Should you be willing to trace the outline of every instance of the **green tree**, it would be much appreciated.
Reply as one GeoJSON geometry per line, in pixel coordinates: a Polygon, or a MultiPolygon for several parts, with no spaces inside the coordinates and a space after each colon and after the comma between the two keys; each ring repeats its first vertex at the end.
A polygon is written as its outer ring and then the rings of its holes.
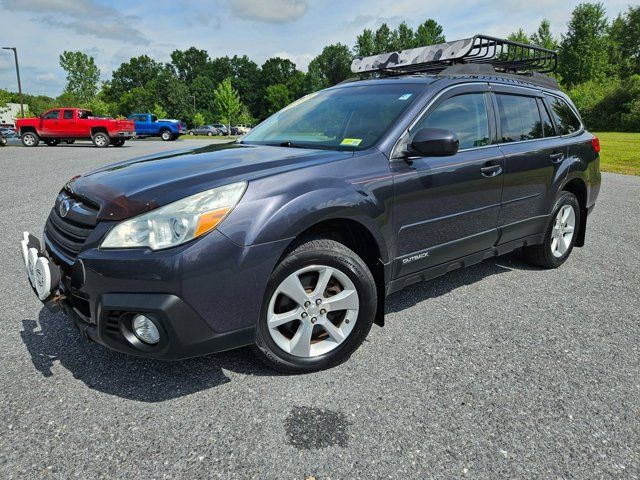
{"type": "Polygon", "coordinates": [[[610,30],[610,60],[612,64],[618,66],[618,72],[621,76],[626,77],[635,74],[640,74],[640,6],[635,7],[629,7],[627,11],[621,14],[612,22],[610,30]]]}
{"type": "Polygon", "coordinates": [[[287,86],[283,84],[276,84],[274,85],[270,85],[266,88],[265,95],[265,101],[267,105],[267,115],[271,115],[285,107],[292,101],[290,92],[287,86]]]}
{"type": "Polygon", "coordinates": [[[117,69],[113,71],[111,80],[107,82],[104,87],[105,96],[110,101],[119,103],[121,98],[129,93],[134,89],[146,89],[147,85],[158,78],[164,69],[163,65],[146,55],[134,57],[127,62],[121,64],[117,69]]]}
{"type": "Polygon", "coordinates": [[[364,57],[376,54],[375,41],[373,31],[369,29],[364,29],[362,33],[358,35],[353,50],[356,56],[364,57]]]}
{"type": "Polygon", "coordinates": [[[393,36],[394,44],[392,45],[394,50],[398,51],[408,49],[415,47],[415,34],[413,30],[403,20],[399,25],[394,32],[393,36]]]}
{"type": "Polygon", "coordinates": [[[376,31],[374,35],[374,50],[376,54],[392,51],[394,43],[394,37],[393,33],[389,27],[386,23],[382,23],[376,31]]]}
{"type": "Polygon", "coordinates": [[[307,75],[307,79],[310,91],[314,91],[334,85],[348,78],[351,74],[351,64],[353,57],[348,47],[343,44],[337,43],[324,48],[321,54],[314,58],[310,63],[307,75]]]}
{"type": "Polygon", "coordinates": [[[228,125],[230,131],[231,124],[242,110],[242,104],[239,95],[233,87],[229,77],[219,84],[214,93],[215,97],[214,103],[215,111],[221,122],[228,125]]]}
{"type": "Polygon", "coordinates": [[[179,50],[174,50],[171,54],[171,64],[175,71],[178,78],[190,86],[195,78],[201,75],[206,75],[207,71],[207,67],[210,61],[209,56],[206,50],[200,50],[193,47],[183,51],[179,50]]]}
{"type": "Polygon", "coordinates": [[[6,104],[10,102],[11,97],[11,93],[5,90],[1,89],[0,90],[0,109],[1,109],[6,106],[6,104]]]}
{"type": "Polygon", "coordinates": [[[507,36],[507,40],[509,40],[515,42],[526,44],[530,44],[530,41],[528,36],[524,30],[525,29],[519,28],[517,31],[512,33],[507,36]]]}
{"type": "Polygon", "coordinates": [[[262,70],[262,79],[265,86],[280,84],[286,84],[287,82],[296,71],[296,65],[291,60],[278,57],[274,57],[265,61],[261,68],[262,70]]]}
{"type": "Polygon", "coordinates": [[[205,118],[203,114],[199,112],[197,112],[194,116],[193,120],[193,124],[195,127],[199,127],[204,125],[205,123],[205,118]]]}
{"type": "Polygon", "coordinates": [[[96,95],[98,91],[98,83],[100,75],[100,71],[95,62],[94,58],[79,51],[64,51],[59,57],[60,66],[65,70],[67,83],[64,90],[64,93],[72,95],[80,102],[87,102],[93,99],[96,95]]]}
{"type": "Polygon", "coordinates": [[[573,10],[571,18],[568,24],[568,31],[563,37],[560,45],[559,60],[559,72],[566,86],[573,86],[593,79],[604,78],[610,69],[608,51],[609,47],[608,26],[603,3],[582,3],[573,10]]]}
{"type": "Polygon", "coordinates": [[[428,19],[418,27],[415,33],[414,46],[418,47],[442,43],[446,41],[443,32],[443,27],[434,20],[432,19],[428,19]]]}
{"type": "Polygon", "coordinates": [[[548,19],[543,19],[540,24],[536,32],[532,34],[529,38],[531,43],[538,46],[551,50],[558,50],[558,42],[556,38],[552,35],[550,28],[550,23],[548,19]]]}
{"type": "Polygon", "coordinates": [[[163,108],[160,104],[156,103],[155,102],[152,112],[156,117],[160,119],[169,117],[168,116],[168,114],[163,108]]]}

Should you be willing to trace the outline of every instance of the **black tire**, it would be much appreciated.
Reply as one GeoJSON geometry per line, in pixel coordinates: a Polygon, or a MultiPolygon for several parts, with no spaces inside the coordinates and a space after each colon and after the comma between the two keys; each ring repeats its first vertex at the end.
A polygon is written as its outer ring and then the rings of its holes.
{"type": "Polygon", "coordinates": [[[191,131],[190,130],[189,135],[193,136],[195,134],[193,133],[195,132],[191,131]]]}
{"type": "Polygon", "coordinates": [[[377,306],[376,286],[373,276],[365,263],[359,256],[342,244],[329,239],[315,239],[299,244],[274,269],[267,286],[257,327],[255,344],[253,348],[257,357],[270,367],[283,373],[306,373],[330,368],[347,360],[366,338],[375,318],[377,306]],[[300,269],[311,265],[324,265],[340,271],[353,283],[358,294],[359,309],[353,329],[338,346],[326,353],[315,357],[299,357],[286,352],[278,346],[271,336],[267,322],[267,314],[271,297],[284,279],[300,269]]]}
{"type": "Polygon", "coordinates": [[[173,135],[170,130],[163,130],[160,132],[160,136],[163,141],[169,141],[173,140],[173,135]]]}
{"type": "Polygon", "coordinates": [[[65,140],[65,143],[70,145],[75,143],[75,140],[71,139],[73,140],[65,140]]]}
{"type": "Polygon", "coordinates": [[[111,142],[111,144],[115,147],[121,147],[125,144],[125,140],[123,139],[113,139],[111,142]]]}
{"type": "Polygon", "coordinates": [[[213,136],[213,133],[212,132],[208,132],[207,135],[209,136],[213,136]]]}
{"type": "Polygon", "coordinates": [[[40,139],[38,135],[34,132],[26,132],[21,135],[21,140],[22,144],[26,147],[35,147],[39,145],[40,139]]]}
{"type": "Polygon", "coordinates": [[[51,147],[55,147],[56,146],[60,143],[59,139],[45,139],[44,142],[47,146],[51,147]]]}
{"type": "Polygon", "coordinates": [[[101,148],[105,148],[111,143],[111,139],[110,138],[107,134],[102,132],[97,132],[99,133],[94,134],[92,138],[93,143],[95,147],[101,148]]]}
{"type": "Polygon", "coordinates": [[[580,207],[577,199],[571,192],[562,191],[552,210],[544,235],[544,241],[542,244],[529,246],[523,248],[523,256],[526,261],[534,265],[549,269],[556,268],[562,265],[567,259],[572,251],[579,233],[578,231],[580,224],[580,207]],[[566,252],[559,257],[554,255],[552,251],[552,244],[554,237],[556,217],[561,209],[566,206],[571,206],[575,215],[575,224],[572,237],[566,252]]]}
{"type": "Polygon", "coordinates": [[[2,147],[6,146],[8,142],[7,141],[6,137],[0,135],[0,147],[2,147]]]}

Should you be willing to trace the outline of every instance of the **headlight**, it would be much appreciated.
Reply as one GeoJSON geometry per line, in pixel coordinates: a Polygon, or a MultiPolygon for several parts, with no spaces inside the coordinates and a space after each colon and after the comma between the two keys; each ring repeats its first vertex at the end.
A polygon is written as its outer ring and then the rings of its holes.
{"type": "Polygon", "coordinates": [[[237,204],[241,198],[247,186],[247,182],[239,182],[199,193],[122,222],[111,229],[102,243],[101,248],[131,248],[148,247],[154,250],[164,249],[182,244],[200,236],[214,229],[229,213],[237,204]]]}

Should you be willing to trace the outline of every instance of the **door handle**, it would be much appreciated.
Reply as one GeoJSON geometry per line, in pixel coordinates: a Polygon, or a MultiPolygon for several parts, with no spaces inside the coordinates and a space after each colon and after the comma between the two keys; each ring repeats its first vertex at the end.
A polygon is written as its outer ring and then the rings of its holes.
{"type": "Polygon", "coordinates": [[[550,155],[549,157],[552,162],[557,163],[561,162],[564,158],[565,156],[563,152],[555,152],[551,154],[550,155]]]}
{"type": "Polygon", "coordinates": [[[482,167],[481,168],[481,174],[486,177],[493,177],[498,175],[503,172],[502,171],[502,166],[498,164],[494,165],[486,165],[482,167]]]}

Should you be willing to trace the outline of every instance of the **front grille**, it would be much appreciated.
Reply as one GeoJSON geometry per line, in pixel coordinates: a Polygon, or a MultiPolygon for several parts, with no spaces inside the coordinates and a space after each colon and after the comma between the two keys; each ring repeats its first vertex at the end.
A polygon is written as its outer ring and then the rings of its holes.
{"type": "Polygon", "coordinates": [[[80,252],[86,240],[95,227],[98,213],[98,207],[66,192],[61,192],[58,196],[49,216],[45,228],[45,234],[54,250],[63,257],[62,259],[72,263],[80,252]],[[61,204],[64,204],[62,211],[65,215],[61,215],[61,204]]]}

